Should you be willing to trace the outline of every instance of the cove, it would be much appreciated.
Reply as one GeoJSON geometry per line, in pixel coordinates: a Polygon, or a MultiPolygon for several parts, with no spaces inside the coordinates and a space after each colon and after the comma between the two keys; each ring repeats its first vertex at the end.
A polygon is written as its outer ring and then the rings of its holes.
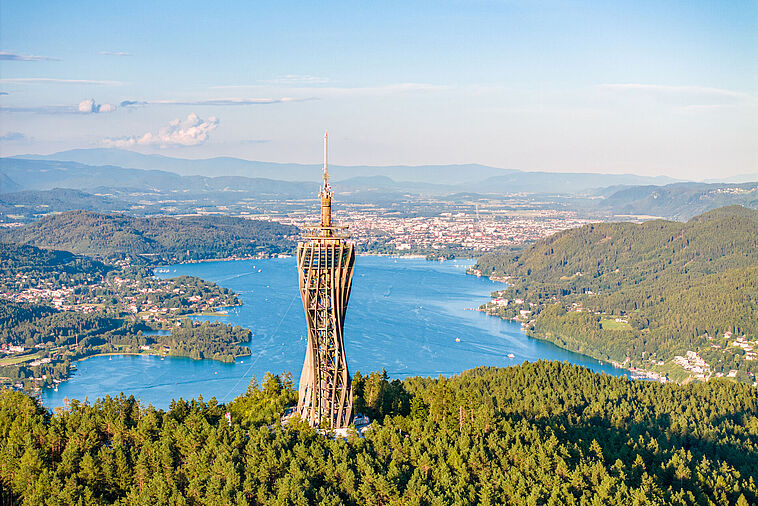
{"type": "MultiPolygon", "coordinates": [[[[429,262],[423,259],[368,256],[358,256],[345,325],[345,345],[351,375],[358,369],[364,374],[385,367],[390,377],[453,375],[478,366],[509,366],[538,359],[565,361],[616,376],[628,376],[628,372],[580,354],[567,351],[547,342],[527,337],[518,324],[471,310],[488,301],[490,292],[504,285],[464,274],[472,260],[429,262]]],[[[305,353],[306,330],[294,258],[197,263],[161,267],[160,277],[191,275],[215,282],[238,293],[244,305],[228,309],[228,316],[195,318],[222,321],[249,328],[254,334],[250,345],[252,355],[228,364],[207,360],[198,361],[185,358],[161,358],[153,356],[101,356],[78,362],[76,372],[55,391],[49,388],[42,392],[43,403],[50,408],[61,406],[65,397],[91,401],[106,395],[130,394],[159,408],[167,408],[173,398],[214,397],[225,403],[243,392],[254,375],[260,382],[266,372],[291,372],[297,385],[305,353]]]]}

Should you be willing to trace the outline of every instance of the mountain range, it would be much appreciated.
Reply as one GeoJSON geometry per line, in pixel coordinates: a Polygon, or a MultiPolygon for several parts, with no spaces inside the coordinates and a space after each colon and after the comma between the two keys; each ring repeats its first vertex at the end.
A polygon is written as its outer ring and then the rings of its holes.
{"type": "MultiPolygon", "coordinates": [[[[482,191],[501,193],[533,192],[540,193],[568,193],[615,185],[668,184],[677,180],[663,176],[653,177],[623,174],[528,172],[512,169],[505,169],[476,164],[460,164],[456,165],[384,166],[352,166],[330,165],[329,172],[334,181],[383,176],[401,184],[422,183],[435,186],[440,185],[455,186],[458,191],[482,191]]],[[[91,166],[103,166],[171,172],[184,176],[227,177],[232,176],[271,179],[295,182],[318,182],[321,178],[321,165],[253,161],[230,157],[220,157],[205,159],[185,159],[143,154],[126,150],[107,148],[70,150],[46,155],[20,155],[12,158],[29,160],[71,162],[91,166]]]]}
{"type": "Polygon", "coordinates": [[[236,191],[257,194],[269,194],[285,198],[298,197],[317,191],[318,185],[313,183],[233,176],[208,177],[204,176],[182,176],[173,172],[162,170],[138,169],[109,165],[98,166],[88,165],[76,162],[48,160],[31,160],[16,158],[0,158],[0,174],[11,191],[26,190],[47,190],[55,188],[66,188],[91,191],[102,189],[132,189],[142,191],[174,191],[199,193],[213,191],[236,191]]]}
{"type": "Polygon", "coordinates": [[[637,186],[620,189],[595,203],[600,208],[617,215],[650,215],[679,220],[687,220],[706,211],[724,206],[738,204],[749,208],[758,209],[758,182],[740,184],[677,183],[663,186],[637,186]]]}
{"type": "MultiPolygon", "coordinates": [[[[181,201],[185,203],[184,213],[193,211],[187,206],[223,206],[246,199],[269,202],[312,198],[318,190],[322,168],[316,165],[270,163],[224,157],[201,160],[188,160],[115,149],[80,149],[46,155],[0,158],[0,216],[20,215],[23,222],[47,213],[76,209],[105,211],[128,210],[147,215],[169,211],[161,202],[181,201]],[[142,197],[152,195],[151,205],[142,197]],[[109,200],[96,195],[114,197],[109,200]]],[[[604,216],[623,215],[645,215],[684,220],[713,208],[735,204],[758,209],[758,183],[701,183],[676,181],[671,178],[610,174],[529,172],[471,164],[463,165],[366,167],[330,166],[331,183],[342,202],[386,204],[420,197],[434,197],[448,200],[456,196],[469,200],[499,198],[511,195],[535,195],[531,199],[545,197],[562,207],[604,216]]]]}

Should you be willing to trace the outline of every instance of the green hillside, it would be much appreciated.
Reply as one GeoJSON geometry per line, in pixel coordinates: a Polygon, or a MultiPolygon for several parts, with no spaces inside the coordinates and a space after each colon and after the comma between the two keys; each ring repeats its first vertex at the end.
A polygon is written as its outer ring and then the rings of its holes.
{"type": "Polygon", "coordinates": [[[711,211],[684,223],[656,220],[641,224],[623,223],[603,223],[590,225],[556,234],[516,253],[490,254],[480,258],[476,267],[486,275],[509,276],[510,286],[499,294],[503,298],[524,300],[523,304],[502,305],[490,311],[508,318],[517,316],[528,321],[531,334],[598,358],[659,371],[668,371],[675,356],[694,351],[707,362],[713,374],[737,370],[738,379],[754,381],[758,360],[750,360],[745,348],[735,345],[738,337],[755,342],[758,338],[758,212],[737,205],[711,211]]]}
{"type": "Polygon", "coordinates": [[[109,267],[97,261],[65,251],[60,251],[40,249],[30,245],[22,245],[10,243],[2,243],[0,247],[0,278],[21,275],[41,276],[48,273],[55,273],[59,275],[66,273],[72,275],[90,273],[101,274],[109,269],[109,267]]]}
{"type": "Polygon", "coordinates": [[[195,216],[176,218],[164,217],[136,218],[121,214],[107,214],[84,211],[72,211],[43,218],[26,226],[0,232],[0,241],[29,244],[42,248],[65,250],[73,253],[108,259],[139,256],[164,261],[216,258],[234,255],[253,255],[260,252],[274,253],[290,251],[294,246],[293,236],[298,232],[296,227],[270,222],[220,216],[195,216]]]}
{"type": "Polygon", "coordinates": [[[268,376],[260,388],[255,379],[245,393],[227,405],[214,400],[174,401],[167,412],[139,404],[133,397],[106,398],[90,404],[72,401],[69,408],[51,414],[32,399],[16,392],[0,391],[0,499],[5,504],[479,504],[691,504],[746,505],[758,501],[758,391],[748,386],[721,381],[685,386],[632,381],[602,375],[568,364],[539,362],[506,369],[479,368],[448,379],[413,378],[390,382],[379,372],[356,379],[356,403],[378,412],[381,426],[373,426],[362,440],[350,434],[347,440],[328,438],[302,425],[266,428],[297,397],[290,376],[268,376]]]}

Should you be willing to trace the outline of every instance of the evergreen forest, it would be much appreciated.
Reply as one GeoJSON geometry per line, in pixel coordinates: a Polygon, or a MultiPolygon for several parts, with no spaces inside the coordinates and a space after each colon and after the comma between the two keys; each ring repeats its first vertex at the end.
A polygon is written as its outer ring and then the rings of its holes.
{"type": "Polygon", "coordinates": [[[508,284],[493,295],[509,303],[491,307],[492,314],[524,321],[529,334],[596,358],[656,371],[675,380],[685,380],[697,375],[674,364],[674,359],[693,351],[705,364],[699,374],[704,378],[723,375],[747,382],[755,382],[758,365],[755,352],[758,347],[758,212],[737,205],[710,211],[685,223],[657,220],[641,223],[597,223],[562,232],[542,240],[521,251],[488,254],[480,258],[476,266],[484,275],[504,277],[508,284]]]}
{"type": "Polygon", "coordinates": [[[214,399],[174,400],[167,411],[146,406],[129,396],[101,399],[89,404],[75,401],[51,413],[34,399],[13,390],[0,391],[0,482],[3,504],[617,504],[743,504],[758,503],[758,391],[748,385],[722,380],[687,385],[665,384],[616,378],[564,363],[539,361],[505,369],[478,368],[450,378],[411,378],[391,381],[383,371],[355,377],[356,401],[375,420],[362,439],[353,431],[343,438],[321,433],[296,422],[282,428],[276,420],[285,407],[297,401],[290,375],[267,375],[261,387],[254,379],[246,392],[225,406],[214,399]]]}
{"type": "Polygon", "coordinates": [[[32,245],[40,248],[63,250],[82,255],[109,260],[129,257],[146,261],[171,262],[254,255],[264,253],[290,252],[294,247],[293,237],[300,232],[296,227],[272,222],[222,216],[188,216],[179,218],[163,217],[138,218],[118,213],[110,214],[79,210],[45,216],[37,221],[18,228],[0,231],[0,242],[32,245]]]}

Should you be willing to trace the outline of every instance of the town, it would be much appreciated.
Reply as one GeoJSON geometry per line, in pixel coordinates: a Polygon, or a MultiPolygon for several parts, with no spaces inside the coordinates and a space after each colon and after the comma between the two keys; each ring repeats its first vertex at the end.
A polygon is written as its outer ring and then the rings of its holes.
{"type": "Polygon", "coordinates": [[[176,278],[164,279],[155,277],[144,267],[113,271],[99,280],[90,278],[62,286],[51,279],[33,279],[21,273],[16,275],[16,289],[5,288],[0,294],[0,298],[17,303],[47,304],[59,310],[87,313],[106,310],[118,315],[130,314],[143,320],[163,324],[169,323],[172,316],[207,313],[221,307],[240,305],[239,300],[227,290],[204,282],[196,278],[184,276],[176,278]]]}
{"type": "MultiPolygon", "coordinates": [[[[549,209],[531,209],[515,211],[483,209],[473,213],[461,210],[440,212],[432,216],[403,216],[384,208],[348,209],[335,213],[335,221],[350,224],[349,233],[358,250],[362,252],[406,255],[411,254],[429,254],[440,250],[456,256],[473,257],[502,248],[523,245],[561,231],[597,221],[580,217],[573,211],[549,209]]],[[[304,228],[315,223],[316,218],[311,214],[295,212],[288,216],[264,215],[267,219],[304,228]]]]}

